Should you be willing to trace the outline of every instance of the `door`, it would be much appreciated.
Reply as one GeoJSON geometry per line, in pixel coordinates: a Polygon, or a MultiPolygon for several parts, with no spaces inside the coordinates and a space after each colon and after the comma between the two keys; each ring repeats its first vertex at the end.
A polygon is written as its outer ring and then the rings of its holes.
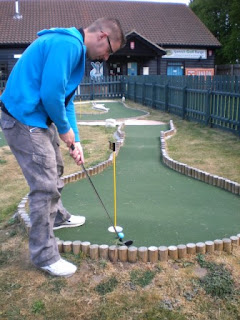
{"type": "Polygon", "coordinates": [[[132,62],[128,63],[128,75],[131,76],[136,76],[137,74],[137,63],[135,62],[132,62]]]}
{"type": "Polygon", "coordinates": [[[182,64],[178,64],[174,65],[169,64],[167,67],[167,75],[171,75],[172,77],[172,75],[179,76],[183,75],[183,71],[184,69],[182,64]]]}

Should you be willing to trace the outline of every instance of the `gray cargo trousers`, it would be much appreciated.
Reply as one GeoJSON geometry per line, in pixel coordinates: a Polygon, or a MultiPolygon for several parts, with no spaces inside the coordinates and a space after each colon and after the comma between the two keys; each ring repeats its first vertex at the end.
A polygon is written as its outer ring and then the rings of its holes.
{"type": "Polygon", "coordinates": [[[41,267],[52,264],[60,259],[57,243],[53,231],[54,222],[58,224],[69,219],[71,215],[63,206],[61,200],[61,191],[64,185],[63,181],[60,178],[63,173],[63,162],[59,146],[59,137],[55,125],[51,124],[48,129],[33,127],[25,125],[3,112],[2,113],[0,124],[3,132],[12,152],[16,158],[28,183],[30,189],[29,196],[30,217],[31,225],[29,237],[29,243],[30,259],[36,266],[41,267]]]}

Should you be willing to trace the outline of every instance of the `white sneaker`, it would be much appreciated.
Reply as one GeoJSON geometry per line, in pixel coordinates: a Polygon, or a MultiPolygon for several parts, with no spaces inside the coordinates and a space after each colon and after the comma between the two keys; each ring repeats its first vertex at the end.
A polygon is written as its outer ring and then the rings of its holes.
{"type": "Polygon", "coordinates": [[[66,221],[57,226],[55,226],[54,225],[53,230],[55,230],[68,227],[75,227],[80,226],[84,224],[86,219],[84,216],[79,216],[71,215],[71,217],[66,221]]]}
{"type": "Polygon", "coordinates": [[[69,262],[61,258],[58,261],[48,266],[42,267],[39,268],[43,270],[54,276],[58,276],[69,277],[73,275],[76,272],[77,268],[76,266],[69,262]]]}

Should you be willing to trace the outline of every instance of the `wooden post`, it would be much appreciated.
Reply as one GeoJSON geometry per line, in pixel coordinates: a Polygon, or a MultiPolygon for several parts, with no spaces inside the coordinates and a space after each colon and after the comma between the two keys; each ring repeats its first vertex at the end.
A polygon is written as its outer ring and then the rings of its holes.
{"type": "Polygon", "coordinates": [[[239,246],[239,237],[237,236],[231,236],[230,239],[232,244],[232,248],[237,248],[235,247],[239,246]]]}
{"type": "Polygon", "coordinates": [[[166,83],[165,86],[164,90],[165,102],[165,110],[163,111],[167,112],[168,110],[168,97],[169,87],[168,89],[169,83],[166,83]]]}
{"type": "Polygon", "coordinates": [[[74,240],[72,244],[73,248],[73,252],[76,256],[77,255],[80,253],[81,245],[81,241],[76,240],[75,242],[74,240]]]}
{"type": "Polygon", "coordinates": [[[100,258],[106,260],[108,259],[108,255],[109,247],[108,245],[103,244],[99,246],[99,254],[100,258]]]}
{"type": "Polygon", "coordinates": [[[82,251],[84,255],[88,256],[89,255],[90,247],[90,242],[86,241],[84,242],[82,242],[81,245],[81,251],[82,251]]]}
{"type": "Polygon", "coordinates": [[[90,258],[93,260],[98,260],[99,254],[99,246],[97,244],[93,244],[91,245],[90,246],[90,250],[89,248],[90,254],[90,258]]]}
{"type": "Polygon", "coordinates": [[[109,258],[111,262],[117,262],[118,258],[118,247],[115,245],[113,245],[109,247],[109,258]]]}
{"type": "Polygon", "coordinates": [[[128,248],[128,261],[131,263],[135,263],[137,260],[137,247],[133,246],[132,246],[128,248]]]}
{"type": "Polygon", "coordinates": [[[148,262],[148,248],[146,247],[139,247],[138,250],[138,260],[142,262],[148,262]]]}
{"type": "Polygon", "coordinates": [[[179,259],[178,258],[178,251],[177,247],[172,245],[173,246],[169,246],[168,248],[169,258],[175,260],[179,259]]]}
{"type": "Polygon", "coordinates": [[[148,247],[149,262],[150,261],[152,263],[156,263],[158,260],[158,248],[155,246],[152,246],[148,247]]]}
{"type": "Polygon", "coordinates": [[[228,253],[231,253],[232,249],[232,247],[231,240],[227,238],[223,238],[225,239],[222,239],[223,243],[223,250],[228,253]]]}
{"type": "Polygon", "coordinates": [[[63,251],[63,241],[62,240],[58,240],[57,242],[59,253],[62,253],[63,251]]]}
{"type": "Polygon", "coordinates": [[[127,262],[128,260],[128,247],[126,246],[120,246],[118,250],[119,260],[122,262],[127,262]]]}
{"type": "Polygon", "coordinates": [[[196,244],[192,243],[189,243],[185,246],[187,246],[187,254],[193,255],[196,254],[196,244]]]}
{"type": "Polygon", "coordinates": [[[199,253],[205,254],[204,253],[206,252],[206,248],[205,243],[201,242],[197,242],[199,243],[196,243],[196,252],[199,253]]]}
{"type": "Polygon", "coordinates": [[[183,93],[182,102],[182,119],[185,119],[186,114],[187,102],[187,88],[186,86],[182,88],[182,95],[183,93]]]}
{"type": "Polygon", "coordinates": [[[214,252],[214,242],[212,241],[206,241],[205,243],[206,247],[206,251],[207,253],[211,253],[214,252]]]}
{"type": "Polygon", "coordinates": [[[215,251],[223,251],[223,241],[219,239],[215,240],[214,239],[214,243],[215,251]]]}
{"type": "Polygon", "coordinates": [[[158,248],[159,252],[159,261],[167,261],[168,259],[168,248],[165,246],[161,246],[158,248]]]}
{"type": "Polygon", "coordinates": [[[177,246],[178,250],[178,258],[181,259],[186,257],[187,251],[186,245],[181,244],[177,246]]]}
{"type": "Polygon", "coordinates": [[[72,241],[64,241],[63,244],[63,252],[66,253],[72,252],[72,241]]]}

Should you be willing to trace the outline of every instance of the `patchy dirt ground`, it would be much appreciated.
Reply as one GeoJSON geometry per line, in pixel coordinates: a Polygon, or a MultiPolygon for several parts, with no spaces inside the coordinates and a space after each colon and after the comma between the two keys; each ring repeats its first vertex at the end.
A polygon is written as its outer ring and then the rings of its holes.
{"type": "Polygon", "coordinates": [[[1,247],[0,256],[0,319],[75,319],[92,320],[119,319],[123,320],[132,319],[219,319],[240,319],[239,295],[240,249],[238,248],[230,255],[222,253],[205,256],[190,256],[184,260],[170,261],[163,263],[149,264],[112,263],[108,261],[93,261],[81,255],[75,256],[71,254],[63,256],[78,266],[77,274],[69,278],[60,278],[52,277],[36,269],[29,260],[27,236],[19,223],[11,220],[1,225],[0,234],[1,247]],[[208,288],[210,293],[205,293],[208,288]]]}

